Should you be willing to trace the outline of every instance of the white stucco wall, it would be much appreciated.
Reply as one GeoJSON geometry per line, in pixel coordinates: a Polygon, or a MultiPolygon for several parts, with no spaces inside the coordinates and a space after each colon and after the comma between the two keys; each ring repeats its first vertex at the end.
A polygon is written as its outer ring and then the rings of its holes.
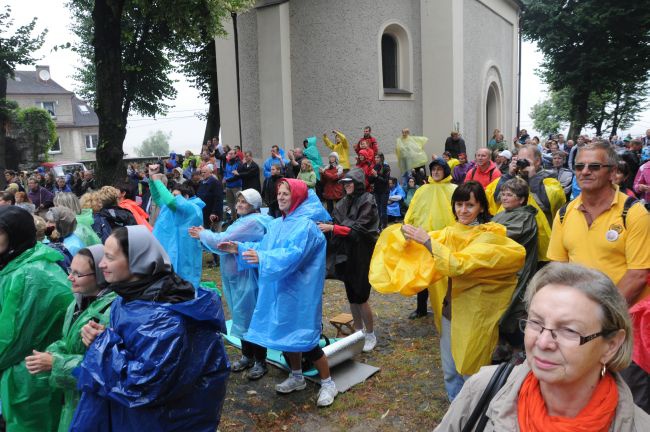
{"type": "Polygon", "coordinates": [[[403,127],[409,127],[413,134],[421,134],[422,128],[420,45],[420,27],[419,0],[403,0],[398,2],[391,0],[303,0],[289,2],[291,21],[291,44],[294,144],[299,146],[305,136],[317,135],[323,156],[329,151],[322,143],[322,134],[338,128],[348,137],[351,145],[361,136],[363,127],[370,124],[382,150],[391,161],[395,145],[395,140],[403,127]],[[393,22],[402,24],[411,35],[413,66],[413,100],[380,100],[379,95],[378,39],[382,28],[393,22]]]}
{"type": "Polygon", "coordinates": [[[517,11],[513,2],[506,0],[463,0],[463,19],[465,24],[463,34],[464,120],[460,126],[470,155],[478,148],[486,145],[486,114],[485,107],[488,90],[491,82],[496,81],[501,90],[501,116],[500,127],[507,141],[511,139],[516,126],[514,107],[516,102],[517,66],[517,11]]]}

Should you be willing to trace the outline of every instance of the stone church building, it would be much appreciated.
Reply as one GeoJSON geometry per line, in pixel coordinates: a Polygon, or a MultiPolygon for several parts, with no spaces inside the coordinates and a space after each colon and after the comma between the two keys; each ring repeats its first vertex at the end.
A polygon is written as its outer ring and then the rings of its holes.
{"type": "Polygon", "coordinates": [[[237,48],[235,44],[233,20],[226,23],[227,37],[216,39],[222,142],[231,145],[241,144],[259,160],[268,157],[271,145],[287,148],[298,147],[306,136],[317,135],[322,155],[330,152],[321,141],[322,134],[338,128],[347,136],[351,145],[361,137],[363,126],[370,125],[388,162],[395,162],[395,141],[403,127],[410,128],[412,134],[429,136],[428,153],[440,153],[451,130],[461,130],[471,158],[476,148],[484,146],[495,128],[502,129],[507,139],[514,135],[517,121],[519,68],[519,1],[511,0],[259,0],[254,8],[236,17],[237,48]],[[239,79],[240,103],[237,107],[237,75],[239,79]],[[240,61],[237,71],[236,47],[240,61]]]}

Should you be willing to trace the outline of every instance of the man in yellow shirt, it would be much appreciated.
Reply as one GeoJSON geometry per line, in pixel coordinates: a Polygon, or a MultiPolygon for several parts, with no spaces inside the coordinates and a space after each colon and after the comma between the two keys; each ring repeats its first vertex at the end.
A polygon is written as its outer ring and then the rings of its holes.
{"type": "Polygon", "coordinates": [[[600,141],[579,149],[575,162],[575,173],[582,193],[555,216],[548,252],[549,260],[579,263],[602,271],[612,279],[630,305],[635,303],[650,294],[648,279],[650,264],[650,215],[640,202],[634,203],[627,201],[628,196],[620,192],[613,183],[615,178],[617,155],[609,143],[600,141]]]}

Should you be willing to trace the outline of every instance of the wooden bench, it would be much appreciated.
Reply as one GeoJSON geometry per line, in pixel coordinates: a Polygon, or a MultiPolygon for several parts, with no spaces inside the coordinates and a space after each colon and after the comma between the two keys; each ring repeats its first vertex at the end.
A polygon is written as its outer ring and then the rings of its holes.
{"type": "Polygon", "coordinates": [[[355,332],[353,325],[353,316],[348,313],[342,313],[330,319],[330,322],[337,330],[336,338],[349,335],[355,332]]]}

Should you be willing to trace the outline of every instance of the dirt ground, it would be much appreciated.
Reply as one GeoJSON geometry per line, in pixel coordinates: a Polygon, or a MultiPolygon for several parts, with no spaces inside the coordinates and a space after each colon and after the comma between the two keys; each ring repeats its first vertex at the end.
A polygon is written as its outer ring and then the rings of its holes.
{"type": "MultiPolygon", "coordinates": [[[[407,316],[415,307],[415,298],[371,292],[370,302],[375,318],[375,330],[379,343],[373,352],[359,355],[355,360],[379,367],[381,371],[366,381],[339,395],[333,405],[327,408],[317,408],[315,404],[319,386],[309,382],[305,390],[287,395],[277,395],[273,386],[287,377],[285,372],[269,364],[269,373],[258,381],[249,381],[240,374],[233,373],[230,378],[219,431],[225,432],[258,430],[263,431],[411,431],[432,430],[442,417],[448,407],[440,365],[438,338],[431,316],[410,321],[407,316]]],[[[329,337],[334,337],[336,332],[328,319],[342,312],[349,312],[345,291],[341,282],[328,280],[325,287],[323,303],[323,315],[324,333],[329,337]]],[[[221,285],[218,270],[205,268],[204,278],[221,285]]],[[[232,362],[241,355],[239,350],[229,345],[228,352],[232,362]]],[[[224,300],[227,318],[230,314],[224,300]]]]}

